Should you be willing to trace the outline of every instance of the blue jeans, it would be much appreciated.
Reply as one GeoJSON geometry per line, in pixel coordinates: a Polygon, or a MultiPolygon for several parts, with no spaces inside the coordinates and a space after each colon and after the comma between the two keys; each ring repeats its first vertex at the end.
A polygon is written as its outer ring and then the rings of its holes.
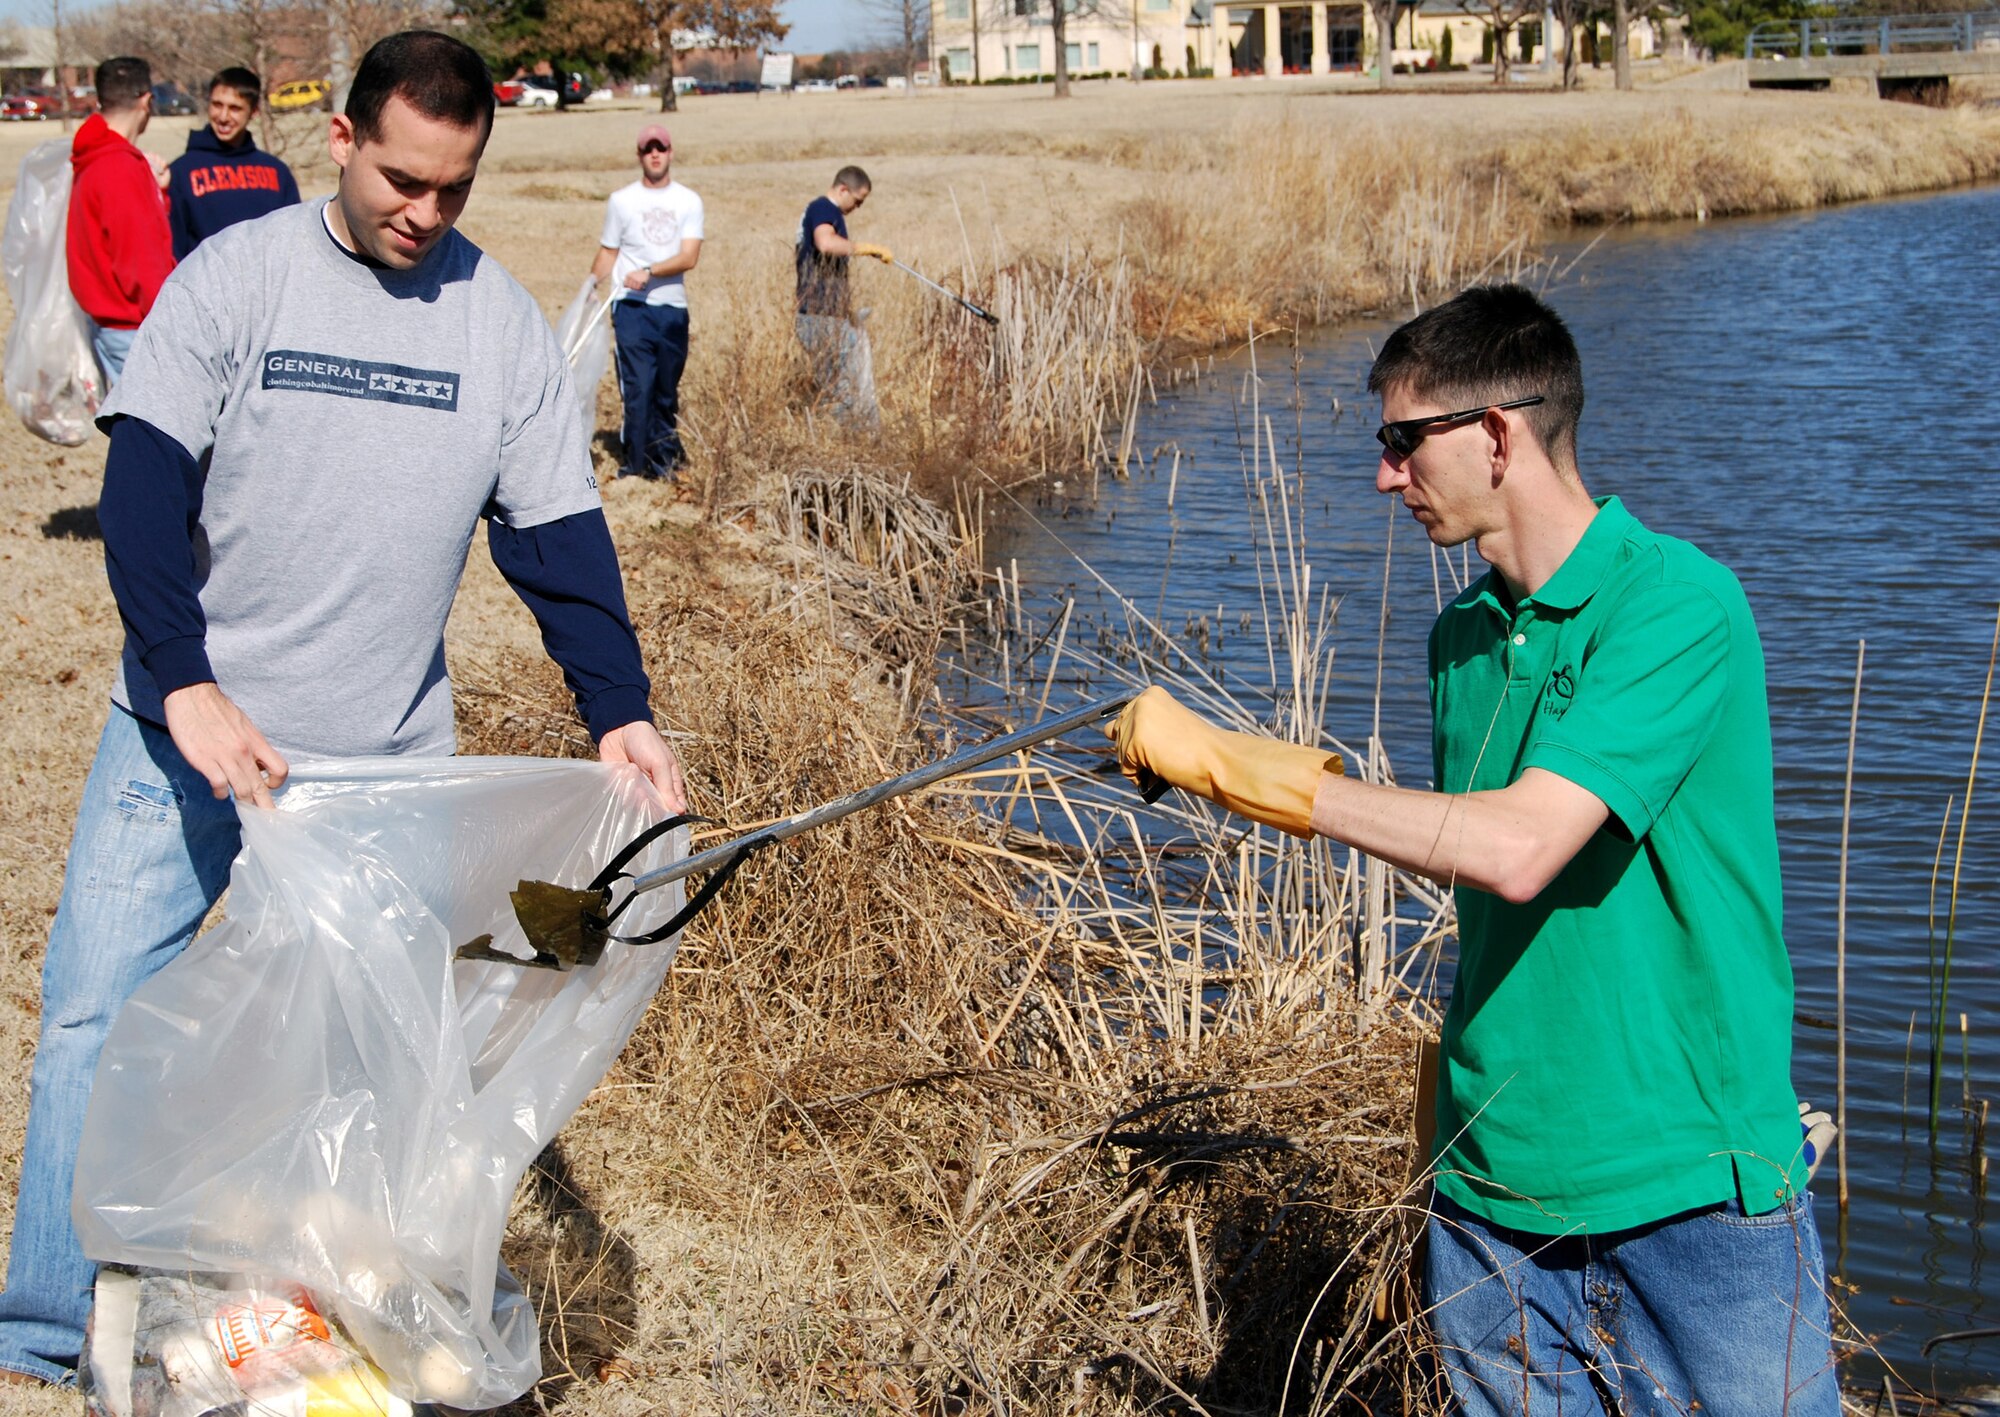
{"type": "Polygon", "coordinates": [[[689,314],[684,307],[621,299],[612,306],[618,384],[623,408],[621,475],[671,478],[685,459],[677,428],[679,384],[687,362],[689,347],[689,314]]]}
{"type": "Polygon", "coordinates": [[[92,321],[90,327],[93,350],[104,376],[104,387],[107,392],[122,376],[122,371],[137,332],[135,329],[119,329],[103,327],[92,321]]]}
{"type": "Polygon", "coordinates": [[[800,313],[796,318],[796,330],[810,362],[816,390],[844,425],[870,432],[879,430],[879,413],[872,371],[872,356],[867,335],[860,326],[845,318],[800,313]]]}
{"type": "Polygon", "coordinates": [[[0,1293],[0,1368],[55,1382],[73,1382],[96,1266],[84,1257],[70,1222],[74,1167],[91,1086],[106,1035],[119,1009],[140,984],[182,951],[226,885],[229,867],[241,844],[234,802],[215,800],[206,781],[186,763],[165,731],[113,706],[84,789],[60,901],[45,954],[40,1034],[32,1072],[30,1112],[4,1293],[0,1293]]]}
{"type": "Polygon", "coordinates": [[[1765,1215],[1747,1218],[1735,1201],[1630,1230],[1601,1235],[1544,1236],[1495,1227],[1439,1194],[1428,1222],[1423,1297],[1459,1410],[1468,1417],[1582,1417],[1603,1412],[1631,1417],[1699,1412],[1705,1417],[1837,1417],[1841,1406],[1831,1355],[1823,1257],[1808,1195],[1765,1215]]]}

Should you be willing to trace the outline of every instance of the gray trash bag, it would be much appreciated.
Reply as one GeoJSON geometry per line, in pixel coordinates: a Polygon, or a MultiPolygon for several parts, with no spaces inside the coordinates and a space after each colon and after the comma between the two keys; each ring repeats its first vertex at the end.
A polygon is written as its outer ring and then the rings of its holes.
{"type": "Polygon", "coordinates": [[[604,299],[599,297],[597,284],[586,278],[556,327],[558,340],[571,366],[572,378],[583,420],[586,442],[594,435],[598,391],[609,364],[612,335],[608,296],[615,293],[615,286],[604,299]]]}
{"type": "MultiPolygon", "coordinates": [[[[232,866],[225,918],[139,989],[117,1015],[96,1074],[77,1164],[71,1219],[89,1258],[175,1274],[214,1272],[300,1286],[406,1398],[480,1410],[513,1400],[540,1376],[536,1314],[498,1256],[518,1180],[611,1065],[668,970],[674,945],[607,945],[597,963],[564,972],[453,959],[457,949],[489,934],[495,950],[529,955],[509,894],[522,878],[582,887],[629,841],[665,814],[651,787],[633,767],[521,758],[383,758],[296,764],[274,810],[242,810],[243,850],[232,866]]],[[[643,895],[618,919],[620,932],[637,935],[666,922],[682,901],[678,885],[643,895]]],[[[686,853],[685,829],[654,842],[629,869],[650,871],[686,853]]]]}
{"type": "Polygon", "coordinates": [[[89,438],[104,389],[91,345],[87,318],[73,300],[67,280],[66,227],[71,180],[70,141],[65,139],[39,144],[23,158],[0,242],[0,266],[15,314],[4,349],[4,388],[10,403],[29,431],[52,443],[74,447],[89,438]]]}

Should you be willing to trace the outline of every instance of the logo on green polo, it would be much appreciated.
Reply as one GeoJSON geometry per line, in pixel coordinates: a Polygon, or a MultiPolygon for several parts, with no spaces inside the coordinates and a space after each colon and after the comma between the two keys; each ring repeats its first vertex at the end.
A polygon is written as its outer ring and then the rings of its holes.
{"type": "Polygon", "coordinates": [[[1575,686],[1572,664],[1566,663],[1551,673],[1541,701],[1541,713],[1559,718],[1566,715],[1574,696],[1575,686]]]}

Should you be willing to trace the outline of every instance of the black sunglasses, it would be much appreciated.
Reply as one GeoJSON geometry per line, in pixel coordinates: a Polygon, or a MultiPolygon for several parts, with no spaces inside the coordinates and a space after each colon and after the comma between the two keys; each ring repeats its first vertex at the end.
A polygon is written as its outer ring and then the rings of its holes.
{"type": "Polygon", "coordinates": [[[671,147],[656,141],[651,141],[640,147],[639,152],[643,154],[671,152],[671,147]]]}
{"type": "Polygon", "coordinates": [[[1384,423],[1376,431],[1377,440],[1390,451],[1400,457],[1409,457],[1428,433],[1442,426],[1459,423],[1483,415],[1488,409],[1509,410],[1538,405],[1544,402],[1544,396],[1536,395],[1520,399],[1481,406],[1452,413],[1384,423]]]}

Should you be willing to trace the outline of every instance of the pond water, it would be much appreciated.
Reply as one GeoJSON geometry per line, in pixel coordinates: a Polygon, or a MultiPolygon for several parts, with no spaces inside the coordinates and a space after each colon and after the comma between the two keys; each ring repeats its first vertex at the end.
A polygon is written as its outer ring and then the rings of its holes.
{"type": "MultiPolygon", "coordinates": [[[[1999,313],[1987,259],[2000,245],[2000,190],[1975,191],[1771,219],[1618,231],[1561,255],[1546,287],[1582,348],[1588,394],[1579,455],[1591,491],[1617,494],[1648,525],[1698,544],[1741,576],[1761,625],[1768,662],[1788,936],[1799,991],[1794,1073],[1801,1094],[1831,1109],[1835,1090],[1835,934],[1842,795],[1857,641],[1867,640],[1846,901],[1850,1213],[1837,1222],[1831,1161],[1815,1183],[1828,1252],[1852,1315],[1879,1350],[1852,1360],[1850,1381],[1876,1382],[1886,1362],[1919,1387],[1956,1391],[2000,1376],[2000,1339],[1921,1346],[1938,1335],[1998,1324],[1988,1249],[1995,1238],[1961,1097],[1990,1098],[2000,1077],[2000,720],[1992,723],[1963,849],[1938,1143],[1926,1137],[1932,876],[1948,804],[1963,798],[2000,594],[2000,449],[1991,394],[1999,313]]],[[[987,564],[1016,565],[1026,600],[1090,586],[1071,550],[1170,627],[1221,608],[1226,626],[1259,609],[1244,505],[1251,380],[1285,465],[1302,470],[1314,577],[1343,595],[1330,733],[1365,743],[1375,712],[1378,623],[1388,613],[1381,665],[1381,736],[1402,782],[1424,784],[1430,769],[1423,637],[1452,576],[1413,521],[1372,491],[1378,409],[1364,389],[1373,349],[1396,321],[1383,319],[1236,352],[1142,410],[1135,440],[1146,471],[1042,496],[1037,514],[1003,513],[988,533],[987,564]]],[[[1225,636],[1214,657],[1247,680],[1269,682],[1262,635],[1225,636]]],[[[1936,905],[1940,942],[1959,827],[1953,818],[1936,905]]]]}

